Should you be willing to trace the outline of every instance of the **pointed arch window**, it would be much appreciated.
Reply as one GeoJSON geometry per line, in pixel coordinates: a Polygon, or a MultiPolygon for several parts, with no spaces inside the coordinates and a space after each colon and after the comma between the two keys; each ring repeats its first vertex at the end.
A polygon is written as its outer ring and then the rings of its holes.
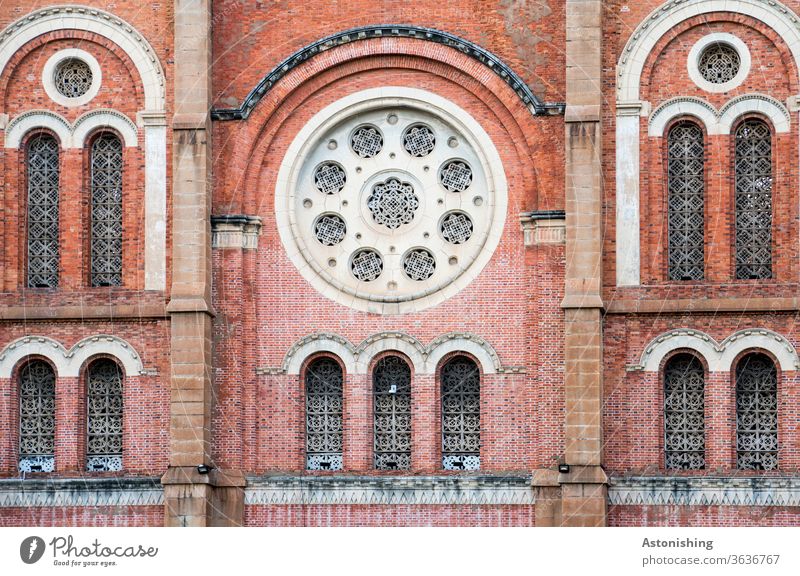
{"type": "Polygon", "coordinates": [[[91,285],[96,287],[101,286],[118,286],[122,283],[122,143],[115,134],[105,133],[94,139],[91,149],[91,285]]]}
{"type": "Polygon", "coordinates": [[[40,360],[33,360],[22,367],[19,376],[20,427],[19,446],[19,471],[24,472],[53,472],[55,468],[55,388],[56,376],[50,365],[40,360]]]}
{"type": "Polygon", "coordinates": [[[58,286],[59,276],[59,145],[55,138],[47,134],[38,134],[32,138],[28,145],[26,161],[27,169],[27,287],[32,288],[54,288],[58,286]]]}
{"type": "Polygon", "coordinates": [[[772,165],[771,130],[764,121],[757,119],[750,119],[743,122],[736,131],[735,146],[735,213],[736,279],[766,279],[772,277],[772,194],[773,176],[772,165]]]}
{"type": "Polygon", "coordinates": [[[402,358],[395,356],[388,356],[378,361],[373,371],[374,405],[374,464],[376,469],[390,470],[395,469],[409,469],[411,465],[411,371],[409,366],[402,358]]]}
{"type": "Polygon", "coordinates": [[[739,469],[771,470],[778,468],[778,455],[777,372],[774,362],[763,353],[752,353],[742,358],[736,368],[737,450],[737,465],[739,469]]]}
{"type": "Polygon", "coordinates": [[[705,465],[704,379],[704,369],[699,360],[690,354],[679,354],[669,360],[664,369],[664,382],[665,458],[666,469],[703,469],[705,465]]]}
{"type": "Polygon", "coordinates": [[[704,276],[704,194],[705,190],[704,171],[704,140],[703,133],[699,126],[692,122],[681,122],[671,128],[668,134],[668,255],[669,263],[668,267],[670,280],[702,280],[704,276]]]}
{"type": "Polygon", "coordinates": [[[331,358],[321,358],[310,362],[305,374],[307,427],[306,434],[307,470],[341,470],[343,466],[342,448],[343,424],[343,373],[339,364],[331,358]]]}
{"type": "Polygon", "coordinates": [[[123,378],[121,370],[114,360],[100,359],[90,364],[87,375],[87,471],[118,471],[122,469],[123,442],[123,378]]]}
{"type": "Polygon", "coordinates": [[[476,470],[480,468],[480,372],[475,362],[465,356],[457,356],[445,364],[441,370],[442,420],[442,448],[443,468],[447,470],[476,470]]]}

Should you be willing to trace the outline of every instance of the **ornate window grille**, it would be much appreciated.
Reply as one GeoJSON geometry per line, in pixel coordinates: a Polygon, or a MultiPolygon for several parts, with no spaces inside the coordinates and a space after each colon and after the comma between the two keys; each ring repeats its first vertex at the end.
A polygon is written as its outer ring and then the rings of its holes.
{"type": "Polygon", "coordinates": [[[375,468],[383,470],[400,469],[409,469],[411,465],[411,372],[407,362],[396,356],[388,356],[378,361],[373,372],[374,400],[374,458],[375,468]]]}
{"type": "Polygon", "coordinates": [[[698,67],[704,79],[709,82],[715,84],[722,84],[730,81],[735,78],[739,71],[741,63],[740,56],[734,48],[726,44],[719,43],[710,46],[704,50],[699,60],[698,67]]]}
{"type": "Polygon", "coordinates": [[[705,465],[704,387],[704,370],[698,359],[688,354],[681,354],[672,358],[665,367],[664,374],[665,398],[665,435],[666,469],[703,469],[705,465]]]}
{"type": "Polygon", "coordinates": [[[307,368],[305,377],[306,393],[306,407],[307,429],[306,434],[307,470],[341,470],[343,465],[342,450],[343,415],[343,373],[338,363],[331,358],[322,358],[312,362],[307,368]]]}
{"type": "Polygon", "coordinates": [[[90,365],[87,376],[87,471],[118,471],[122,469],[123,428],[123,389],[122,374],[118,365],[112,360],[102,359],[94,362],[90,365]]]}
{"type": "Polygon", "coordinates": [[[736,195],[736,279],[764,279],[772,277],[772,257],[771,253],[772,233],[772,168],[771,131],[765,122],[757,119],[744,121],[736,132],[735,157],[736,195]]]}
{"type": "Polygon", "coordinates": [[[764,354],[754,353],[746,356],[740,361],[736,369],[737,439],[737,464],[739,469],[772,470],[778,467],[777,396],[777,371],[771,359],[764,354]]]}
{"type": "Polygon", "coordinates": [[[28,254],[27,285],[31,288],[54,288],[58,286],[59,264],[59,146],[55,138],[45,133],[32,138],[27,150],[28,191],[27,214],[27,244],[28,254]]]}
{"type": "Polygon", "coordinates": [[[19,449],[19,471],[24,472],[53,472],[55,467],[54,445],[55,437],[55,373],[45,361],[35,360],[24,365],[20,372],[20,426],[19,449]]]}
{"type": "Polygon", "coordinates": [[[444,470],[476,470],[480,468],[480,373],[476,364],[467,357],[457,356],[445,364],[441,370],[442,402],[442,446],[443,466],[444,470]]]}
{"type": "Polygon", "coordinates": [[[122,282],[122,144],[119,138],[112,134],[104,134],[94,140],[91,149],[92,218],[91,225],[91,286],[119,286],[122,282]]]}
{"type": "Polygon", "coordinates": [[[669,280],[702,280],[704,276],[704,152],[703,133],[695,123],[683,122],[673,127],[668,134],[668,174],[669,280]]]}

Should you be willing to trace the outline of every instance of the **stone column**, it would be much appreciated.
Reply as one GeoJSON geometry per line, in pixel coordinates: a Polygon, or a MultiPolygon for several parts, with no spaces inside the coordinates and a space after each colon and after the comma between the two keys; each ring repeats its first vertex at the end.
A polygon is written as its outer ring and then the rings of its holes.
{"type": "Polygon", "coordinates": [[[213,386],[212,374],[211,236],[210,223],[211,193],[210,107],[211,79],[211,0],[175,0],[174,92],[172,196],[173,206],[172,275],[171,298],[168,308],[171,321],[171,371],[170,466],[162,481],[165,486],[165,525],[171,526],[241,525],[243,518],[243,475],[237,471],[229,472],[216,469],[211,450],[213,386]],[[211,472],[199,470],[200,465],[211,466],[211,472]]]}
{"type": "Polygon", "coordinates": [[[606,524],[606,476],[602,468],[602,239],[602,199],[603,187],[601,167],[602,45],[602,0],[568,0],[566,16],[567,105],[565,118],[566,130],[566,251],[565,296],[562,306],[565,312],[565,462],[570,468],[569,472],[559,474],[558,480],[561,485],[561,526],[597,526],[606,524]]]}

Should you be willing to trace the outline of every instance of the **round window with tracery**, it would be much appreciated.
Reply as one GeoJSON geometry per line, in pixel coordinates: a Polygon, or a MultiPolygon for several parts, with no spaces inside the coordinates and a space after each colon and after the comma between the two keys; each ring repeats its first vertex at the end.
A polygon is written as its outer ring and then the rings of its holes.
{"type": "Polygon", "coordinates": [[[348,97],[317,114],[298,135],[283,159],[276,189],[276,214],[282,241],[301,273],[323,294],[352,307],[382,313],[399,313],[423,308],[439,302],[465,287],[484,267],[498,243],[507,207],[505,178],[498,153],[487,135],[473,118],[452,103],[430,93],[408,88],[384,88],[348,97]],[[386,90],[399,93],[393,97],[386,90]]]}
{"type": "Polygon", "coordinates": [[[703,78],[707,81],[713,84],[723,84],[732,81],[738,74],[740,67],[740,59],[739,55],[735,49],[727,44],[717,43],[709,46],[702,52],[699,62],[698,67],[703,78]]]}
{"type": "Polygon", "coordinates": [[[77,58],[69,58],[60,62],[55,69],[54,82],[57,91],[63,96],[69,98],[77,98],[87,93],[92,86],[93,74],[89,65],[85,62],[77,58]]]}

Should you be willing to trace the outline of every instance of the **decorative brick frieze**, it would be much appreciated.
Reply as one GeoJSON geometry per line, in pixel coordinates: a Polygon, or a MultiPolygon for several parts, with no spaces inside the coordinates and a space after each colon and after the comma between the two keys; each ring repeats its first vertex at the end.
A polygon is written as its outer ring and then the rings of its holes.
{"type": "Polygon", "coordinates": [[[400,476],[382,477],[360,476],[277,476],[249,477],[245,493],[245,505],[282,505],[305,504],[352,505],[529,505],[536,503],[530,476],[508,476],[457,477],[451,476],[400,476]]]}

